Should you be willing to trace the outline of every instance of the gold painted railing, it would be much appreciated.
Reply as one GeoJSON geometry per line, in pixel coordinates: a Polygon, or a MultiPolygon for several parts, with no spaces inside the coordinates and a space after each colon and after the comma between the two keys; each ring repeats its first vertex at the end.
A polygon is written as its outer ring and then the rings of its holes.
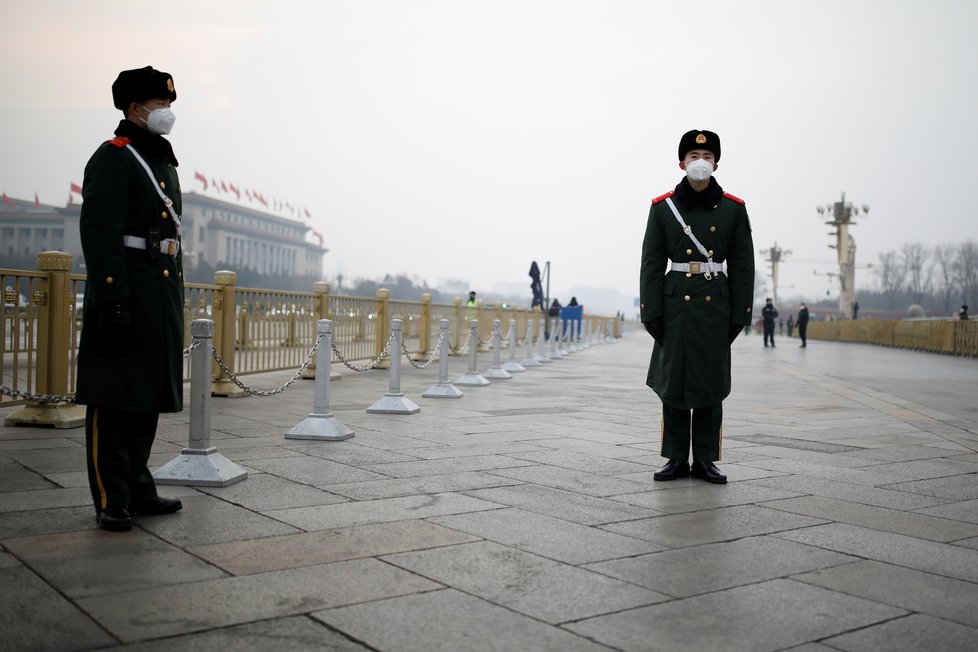
{"type": "MultiPolygon", "coordinates": [[[[390,319],[403,319],[405,347],[419,360],[433,352],[439,336],[439,320],[448,318],[450,344],[458,349],[468,336],[468,319],[478,318],[480,339],[490,339],[492,319],[501,319],[503,334],[508,332],[510,319],[516,319],[518,340],[525,339],[528,320],[538,321],[544,313],[489,303],[467,308],[457,296],[451,304],[434,304],[426,293],[420,301],[392,301],[386,288],[378,290],[375,297],[333,296],[327,283],[316,282],[311,292],[271,290],[237,287],[235,271],[218,271],[212,284],[186,283],[184,304],[185,346],[190,346],[190,322],[203,317],[215,321],[213,346],[228,368],[236,375],[300,368],[315,341],[317,320],[333,320],[333,343],[349,361],[369,361],[379,356],[390,338],[390,319]]],[[[3,315],[0,330],[0,384],[28,394],[67,396],[74,394],[85,275],[71,274],[72,258],[63,252],[46,252],[39,255],[39,271],[0,269],[0,287],[4,288],[3,315]]],[[[243,394],[214,361],[212,368],[214,395],[235,396],[243,394]]],[[[592,332],[620,336],[620,324],[617,319],[587,315],[592,332]]],[[[0,395],[0,407],[24,404],[24,399],[0,395]]],[[[185,362],[184,377],[190,377],[189,357],[185,362]]],[[[307,377],[314,377],[314,364],[306,372],[307,377]]]]}
{"type": "Polygon", "coordinates": [[[978,320],[924,319],[904,320],[870,319],[825,322],[813,322],[809,324],[808,337],[812,339],[867,343],[893,347],[972,357],[978,357],[978,320]]]}

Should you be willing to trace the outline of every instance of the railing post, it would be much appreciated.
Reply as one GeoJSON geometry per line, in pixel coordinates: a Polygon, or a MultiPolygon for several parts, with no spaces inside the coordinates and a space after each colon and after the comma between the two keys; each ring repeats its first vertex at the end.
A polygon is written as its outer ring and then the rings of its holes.
{"type": "Polygon", "coordinates": [[[491,324],[490,320],[486,318],[486,310],[483,300],[477,300],[477,318],[479,326],[478,331],[478,337],[473,340],[473,344],[477,345],[478,351],[483,352],[490,350],[489,345],[484,344],[482,336],[485,333],[489,337],[485,339],[491,338],[491,324]]]}
{"type": "Polygon", "coordinates": [[[448,350],[449,352],[448,340],[449,320],[443,318],[440,322],[439,353],[439,374],[438,381],[421,395],[425,398],[462,398],[463,392],[457,388],[448,381],[448,350]]]}
{"type": "MultiPolygon", "coordinates": [[[[314,310],[318,328],[318,322],[329,319],[328,310],[328,306],[330,287],[328,283],[320,281],[314,283],[313,290],[314,296],[314,310]]],[[[316,358],[303,373],[302,379],[307,379],[316,378],[317,374],[316,367],[318,363],[318,354],[316,358]]],[[[338,379],[340,375],[332,372],[331,359],[332,361],[332,352],[330,349],[329,356],[323,360],[331,373],[331,379],[338,379]]],[[[332,323],[329,331],[332,332],[332,323]]]]}
{"type": "MultiPolygon", "coordinates": [[[[374,327],[375,341],[374,358],[379,357],[383,351],[390,337],[389,309],[389,300],[390,292],[388,289],[380,288],[376,290],[376,313],[374,327]]],[[[384,359],[377,364],[375,368],[385,369],[389,368],[389,359],[384,359]]]]}
{"type": "MultiPolygon", "coordinates": [[[[70,338],[70,286],[69,275],[73,264],[70,254],[58,251],[48,251],[38,254],[38,268],[48,276],[41,283],[41,291],[31,299],[34,306],[38,307],[38,337],[35,393],[63,396],[68,393],[68,381],[70,338]]],[[[27,425],[69,428],[85,426],[85,407],[63,403],[48,403],[35,405],[28,405],[5,418],[4,423],[8,426],[27,425]]]]}
{"type": "Polygon", "coordinates": [[[291,429],[283,436],[287,439],[297,439],[327,441],[338,441],[354,437],[353,430],[335,418],[329,410],[330,361],[332,354],[332,321],[324,319],[317,320],[317,339],[319,343],[316,354],[316,363],[320,356],[324,356],[322,365],[317,365],[317,372],[315,377],[314,408],[307,418],[291,429]]]}
{"type": "MultiPolygon", "coordinates": [[[[212,313],[214,318],[214,347],[230,371],[235,372],[235,361],[236,291],[237,274],[232,271],[222,270],[215,273],[215,284],[222,288],[213,297],[212,313]]],[[[244,397],[246,393],[229,380],[215,360],[212,365],[212,376],[214,380],[212,388],[213,395],[234,398],[244,397]]]]}
{"type": "Polygon", "coordinates": [[[212,358],[211,349],[212,339],[215,333],[215,324],[212,320],[198,319],[191,323],[191,334],[196,346],[191,352],[191,368],[189,444],[177,457],[153,473],[156,484],[169,485],[204,486],[224,487],[246,478],[248,474],[245,469],[216,452],[216,448],[210,445],[211,415],[210,403],[211,393],[210,363],[212,358]]]}
{"type": "Polygon", "coordinates": [[[429,355],[429,351],[431,330],[432,296],[430,293],[423,293],[421,297],[422,306],[421,309],[421,320],[419,338],[419,350],[412,355],[411,359],[415,361],[422,361],[427,359],[429,355]]]}
{"type": "Polygon", "coordinates": [[[552,360],[546,355],[546,323],[547,317],[542,317],[539,322],[538,352],[535,358],[538,363],[548,363],[552,360]]]}
{"type": "Polygon", "coordinates": [[[390,352],[389,381],[389,391],[366,410],[369,414],[414,414],[420,412],[421,408],[406,397],[400,388],[400,361],[402,353],[402,336],[403,322],[399,318],[391,321],[391,329],[393,337],[390,352]]]}

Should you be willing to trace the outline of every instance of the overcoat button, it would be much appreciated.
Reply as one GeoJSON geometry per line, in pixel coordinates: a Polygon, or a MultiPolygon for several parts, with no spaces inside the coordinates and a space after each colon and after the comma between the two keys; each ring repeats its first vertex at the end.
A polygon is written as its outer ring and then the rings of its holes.
{"type": "Polygon", "coordinates": [[[114,281],[113,277],[109,276],[105,279],[106,284],[110,284],[111,285],[114,281]]]}
{"type": "Polygon", "coordinates": [[[163,270],[163,274],[164,278],[170,277],[169,276],[169,270],[163,270]]]}
{"type": "Polygon", "coordinates": [[[692,250],[691,249],[687,249],[686,252],[687,255],[691,255],[692,254],[692,250]]]}
{"type": "Polygon", "coordinates": [[[161,181],[159,184],[161,189],[165,189],[166,187],[166,183],[161,181]]]}
{"type": "Polygon", "coordinates": [[[688,302],[691,298],[690,295],[685,295],[684,298],[684,300],[688,302]]]}
{"type": "Polygon", "coordinates": [[[687,271],[686,276],[688,278],[692,276],[692,273],[688,272],[687,271]]]}
{"type": "Polygon", "coordinates": [[[714,252],[713,250],[709,250],[708,253],[711,258],[714,254],[714,252]]]}
{"type": "Polygon", "coordinates": [[[165,219],[169,216],[168,215],[166,211],[163,211],[162,214],[161,213],[163,219],[165,219]]]}
{"type": "Polygon", "coordinates": [[[711,232],[715,232],[716,231],[716,227],[715,226],[711,226],[710,229],[711,232]]]}
{"type": "Polygon", "coordinates": [[[710,302],[711,300],[711,295],[710,297],[709,295],[705,297],[705,301],[710,302]]]}

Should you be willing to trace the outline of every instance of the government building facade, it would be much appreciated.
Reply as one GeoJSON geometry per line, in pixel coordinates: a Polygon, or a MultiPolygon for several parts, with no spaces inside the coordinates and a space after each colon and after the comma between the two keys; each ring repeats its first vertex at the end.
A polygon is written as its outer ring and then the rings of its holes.
{"type": "MultiPolygon", "coordinates": [[[[322,280],[323,258],[328,250],[319,243],[308,243],[305,238],[314,230],[306,223],[296,219],[282,217],[193,192],[183,194],[182,239],[185,272],[189,276],[198,270],[214,270],[224,268],[234,271],[250,270],[260,275],[278,275],[315,280],[322,280]]],[[[75,270],[85,270],[79,234],[80,203],[59,207],[5,197],[0,204],[0,267],[36,268],[36,255],[43,251],[64,251],[73,257],[75,270]]]]}

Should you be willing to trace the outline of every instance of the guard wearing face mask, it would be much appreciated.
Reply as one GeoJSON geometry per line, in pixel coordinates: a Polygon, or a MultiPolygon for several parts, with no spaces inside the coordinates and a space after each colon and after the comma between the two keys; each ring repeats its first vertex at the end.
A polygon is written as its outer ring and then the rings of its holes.
{"type": "Polygon", "coordinates": [[[175,122],[169,105],[177,98],[170,74],[149,67],[121,72],[112,86],[113,103],[125,116],[115,131],[115,137],[99,146],[85,167],[80,220],[80,235],[87,271],[82,330],[78,361],[77,402],[86,405],[86,453],[89,481],[99,527],[117,532],[130,529],[132,515],[165,514],[180,510],[181,501],[159,497],[147,464],[155,437],[160,413],[182,411],[183,289],[180,231],[181,195],[173,149],[165,137],[175,122]]]}
{"type": "Polygon", "coordinates": [[[643,245],[640,283],[641,319],[654,341],[647,383],[662,400],[662,455],[670,461],[653,475],[655,480],[664,481],[691,476],[718,484],[727,483],[714,462],[720,459],[722,432],[722,400],[731,392],[730,345],[750,321],[753,300],[754,262],[751,228],[744,201],[724,191],[712,176],[721,155],[720,140],[714,132],[694,130],[682,135],[679,146],[679,167],[687,173],[674,190],[653,199],[643,245]],[[688,463],[691,447],[693,464],[688,463]]]}

